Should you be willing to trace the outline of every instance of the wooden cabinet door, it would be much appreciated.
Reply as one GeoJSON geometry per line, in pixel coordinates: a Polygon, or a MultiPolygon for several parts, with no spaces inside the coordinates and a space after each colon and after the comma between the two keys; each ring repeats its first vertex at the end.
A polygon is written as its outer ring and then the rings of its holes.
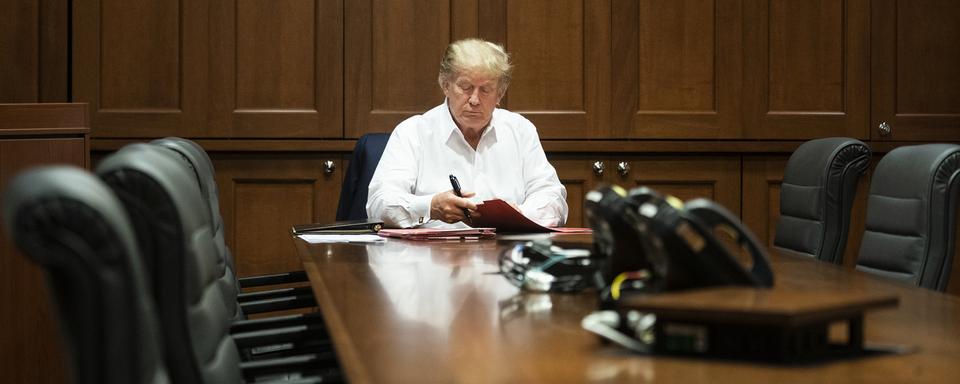
{"type": "MultiPolygon", "coordinates": [[[[617,158],[615,164],[624,161],[630,165],[629,172],[619,184],[627,188],[647,186],[661,193],[675,196],[685,201],[695,198],[708,198],[722,205],[734,214],[740,214],[740,156],[719,156],[715,157],[697,156],[670,156],[644,156],[617,158]]],[[[621,177],[619,172],[611,173],[609,177],[621,177]]]]}
{"type": "Polygon", "coordinates": [[[912,1],[874,0],[871,4],[872,9],[871,30],[871,118],[870,137],[874,140],[960,141],[960,49],[957,43],[960,37],[960,2],[945,0],[912,1]],[[879,127],[883,124],[889,128],[889,133],[879,127]]]}
{"type": "Polygon", "coordinates": [[[343,98],[345,103],[345,137],[355,139],[368,132],[390,132],[400,122],[410,116],[421,113],[443,102],[444,97],[437,80],[440,62],[446,46],[451,42],[460,38],[477,36],[477,4],[464,1],[416,0],[381,1],[375,0],[351,0],[344,2],[344,55],[345,65],[343,98]]]}
{"type": "Polygon", "coordinates": [[[745,0],[744,31],[744,74],[743,105],[745,116],[745,128],[744,137],[754,139],[808,139],[832,136],[843,136],[867,139],[869,34],[868,29],[869,4],[867,0],[823,1],[745,0]]]}
{"type": "Polygon", "coordinates": [[[290,155],[286,154],[268,155],[234,155],[213,153],[213,159],[215,164],[220,192],[221,211],[226,228],[226,239],[236,260],[238,275],[244,276],[283,272],[302,269],[290,237],[291,225],[315,222],[332,222],[335,218],[343,172],[342,162],[337,155],[290,155]],[[335,167],[331,173],[326,170],[324,161],[333,161],[335,167]]]}
{"type": "Polygon", "coordinates": [[[566,156],[549,156],[550,162],[556,170],[561,182],[565,186],[567,194],[567,201],[569,210],[565,227],[590,227],[583,213],[584,205],[585,194],[600,185],[604,180],[603,174],[595,172],[593,168],[594,162],[606,160],[601,158],[590,158],[566,156]]]}
{"type": "Polygon", "coordinates": [[[613,0],[611,16],[611,106],[610,111],[613,136],[643,138],[739,138],[742,127],[741,117],[742,27],[741,0],[723,1],[681,0],[673,1],[613,0]]]}
{"type": "Polygon", "coordinates": [[[589,226],[582,215],[584,194],[603,184],[614,184],[628,189],[640,186],[650,187],[661,193],[675,196],[683,200],[704,197],[716,201],[735,214],[740,214],[740,156],[730,157],[679,156],[609,156],[603,157],[565,156],[550,156],[550,161],[556,169],[561,180],[567,189],[567,199],[570,210],[567,226],[589,226]],[[596,170],[595,163],[602,163],[602,173],[596,170]]]}
{"type": "Polygon", "coordinates": [[[151,138],[167,136],[197,137],[302,138],[341,138],[343,131],[343,14],[341,0],[291,0],[271,1],[237,0],[156,1],[136,0],[78,0],[73,2],[73,100],[91,104],[92,136],[98,138],[151,138]]]}
{"type": "MultiPolygon", "coordinates": [[[[209,0],[207,30],[209,42],[183,41],[183,45],[196,44],[209,53],[210,67],[208,75],[210,99],[204,106],[209,112],[208,124],[201,129],[203,136],[263,138],[342,138],[343,131],[343,0],[280,0],[270,1],[248,0],[209,0]]],[[[185,70],[207,73],[205,68],[190,68],[185,70]]]]}
{"type": "Polygon", "coordinates": [[[779,219],[780,193],[784,170],[787,162],[787,157],[781,156],[745,156],[743,162],[742,199],[745,203],[742,208],[741,218],[746,227],[750,228],[760,242],[769,247],[773,246],[777,224],[779,219]]]}
{"type": "Polygon", "coordinates": [[[170,135],[194,136],[201,132],[206,116],[208,61],[206,25],[206,1],[76,0],[73,4],[73,47],[72,51],[73,101],[90,103],[92,137],[161,137],[170,135]]]}
{"type": "Polygon", "coordinates": [[[512,81],[506,96],[501,103],[503,107],[522,114],[536,125],[542,138],[599,138],[616,136],[609,127],[610,0],[533,0],[515,1],[496,0],[479,2],[479,36],[504,44],[511,56],[515,67],[512,81]]]}

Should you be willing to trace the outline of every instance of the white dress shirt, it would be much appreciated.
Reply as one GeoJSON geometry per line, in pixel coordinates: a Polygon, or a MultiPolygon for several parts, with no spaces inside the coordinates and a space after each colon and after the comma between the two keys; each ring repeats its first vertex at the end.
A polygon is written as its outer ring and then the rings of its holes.
{"type": "Polygon", "coordinates": [[[457,126],[445,102],[423,114],[410,117],[395,127],[370,183],[366,209],[369,218],[382,220],[389,227],[465,227],[463,223],[449,224],[429,218],[432,195],[452,189],[448,175],[455,175],[459,180],[462,191],[477,193],[471,200],[475,202],[497,198],[516,204],[524,215],[541,225],[558,226],[565,223],[568,211],[565,187],[560,183],[554,168],[547,160],[534,125],[520,114],[501,109],[494,109],[490,125],[483,132],[476,150],[470,146],[457,126]]]}

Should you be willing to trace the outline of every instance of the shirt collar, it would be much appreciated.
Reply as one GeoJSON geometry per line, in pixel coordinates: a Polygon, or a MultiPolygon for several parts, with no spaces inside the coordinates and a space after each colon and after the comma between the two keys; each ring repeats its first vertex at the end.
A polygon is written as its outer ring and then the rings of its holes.
{"type": "MultiPolygon", "coordinates": [[[[449,99],[445,98],[442,106],[445,112],[443,119],[449,133],[449,138],[457,137],[465,145],[469,147],[464,136],[458,127],[452,115],[449,104],[449,99]]],[[[493,111],[490,122],[481,134],[480,142],[481,146],[485,140],[496,140],[495,128],[497,124],[497,108],[493,111]]]]}

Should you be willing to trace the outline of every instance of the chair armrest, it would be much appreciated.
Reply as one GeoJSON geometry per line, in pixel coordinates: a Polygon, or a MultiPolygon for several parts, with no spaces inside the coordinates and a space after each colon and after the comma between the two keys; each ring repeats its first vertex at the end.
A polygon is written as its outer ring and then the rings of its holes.
{"type": "Polygon", "coordinates": [[[311,293],[310,295],[298,295],[267,299],[244,302],[239,303],[242,311],[247,315],[285,310],[315,307],[317,302],[311,293]]]}
{"type": "Polygon", "coordinates": [[[236,300],[240,303],[288,296],[293,296],[300,295],[305,296],[312,295],[312,291],[311,287],[289,287],[287,288],[282,288],[264,291],[246,292],[239,293],[236,300]]]}
{"type": "MultiPolygon", "coordinates": [[[[247,382],[255,382],[259,378],[280,378],[284,375],[298,373],[305,377],[296,380],[307,380],[303,383],[328,382],[342,380],[335,354],[331,352],[319,353],[245,362],[240,364],[243,376],[247,382]],[[313,378],[321,379],[321,381],[313,381],[313,378]]],[[[291,383],[289,379],[278,382],[291,383]]]]}
{"type": "Polygon", "coordinates": [[[308,281],[307,274],[303,271],[292,271],[284,273],[264,275],[239,278],[238,281],[241,288],[246,288],[292,283],[304,282],[308,281]]]}
{"type": "Polygon", "coordinates": [[[256,331],[302,325],[314,324],[323,325],[323,317],[318,313],[308,313],[304,314],[297,314],[256,319],[239,320],[232,323],[230,330],[231,334],[256,331]]]}
{"type": "Polygon", "coordinates": [[[329,337],[326,331],[322,325],[317,325],[309,324],[247,332],[235,333],[231,335],[239,350],[247,349],[271,345],[276,345],[286,343],[300,343],[313,342],[320,343],[329,342],[329,337]]]}

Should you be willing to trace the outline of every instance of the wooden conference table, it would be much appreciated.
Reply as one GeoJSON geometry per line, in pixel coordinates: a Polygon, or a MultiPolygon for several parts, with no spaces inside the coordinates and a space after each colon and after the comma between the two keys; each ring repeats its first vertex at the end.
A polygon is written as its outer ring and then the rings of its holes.
{"type": "Polygon", "coordinates": [[[417,242],[393,240],[378,244],[311,244],[298,237],[293,238],[348,378],[353,383],[460,382],[562,383],[571,382],[782,383],[911,383],[956,382],[960,379],[960,298],[886,281],[834,265],[787,255],[771,254],[777,288],[829,294],[839,291],[886,292],[899,295],[899,307],[868,312],[865,321],[865,341],[916,347],[914,352],[866,357],[803,365],[784,365],[725,360],[636,355],[612,344],[605,344],[579,325],[584,316],[596,309],[596,293],[552,294],[522,292],[498,273],[498,255],[511,244],[494,240],[466,242],[417,242]]]}

